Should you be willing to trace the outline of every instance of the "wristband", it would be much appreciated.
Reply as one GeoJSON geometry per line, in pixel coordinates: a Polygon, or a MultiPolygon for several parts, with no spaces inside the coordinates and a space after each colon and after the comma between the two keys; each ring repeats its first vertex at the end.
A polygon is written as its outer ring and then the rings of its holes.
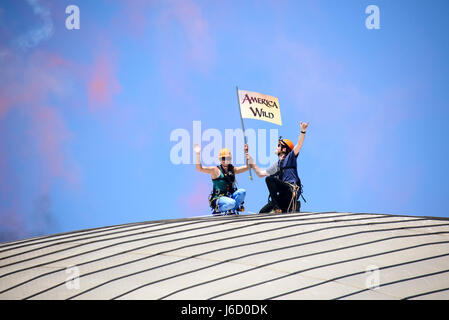
{"type": "Polygon", "coordinates": [[[301,131],[302,134],[306,134],[306,132],[305,131],[301,131]]]}

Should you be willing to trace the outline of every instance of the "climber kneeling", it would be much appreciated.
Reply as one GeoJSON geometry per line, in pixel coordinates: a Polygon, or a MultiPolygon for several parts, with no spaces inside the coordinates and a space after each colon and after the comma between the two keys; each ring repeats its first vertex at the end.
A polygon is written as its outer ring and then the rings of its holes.
{"type": "Polygon", "coordinates": [[[264,169],[259,168],[251,157],[249,157],[250,167],[254,169],[258,177],[266,177],[266,183],[271,199],[258,213],[281,212],[299,212],[301,205],[299,198],[302,194],[302,185],[297,170],[297,158],[303,144],[307,128],[309,123],[300,122],[301,133],[300,134],[296,146],[288,139],[279,138],[278,146],[275,152],[278,157],[278,161],[268,168],[264,169]]]}
{"type": "MultiPolygon", "coordinates": [[[[238,214],[238,211],[244,211],[243,205],[246,194],[245,190],[241,188],[237,188],[235,182],[235,175],[249,170],[248,161],[245,166],[235,167],[231,164],[232,156],[230,150],[225,148],[221,149],[218,157],[221,164],[219,166],[209,167],[202,166],[200,153],[202,148],[196,143],[194,146],[194,151],[196,154],[196,169],[201,172],[206,173],[211,175],[213,185],[213,189],[209,197],[209,203],[213,211],[213,214],[220,214],[224,213],[231,214],[238,214]]],[[[246,158],[248,160],[248,147],[245,143],[244,150],[246,158]]]]}

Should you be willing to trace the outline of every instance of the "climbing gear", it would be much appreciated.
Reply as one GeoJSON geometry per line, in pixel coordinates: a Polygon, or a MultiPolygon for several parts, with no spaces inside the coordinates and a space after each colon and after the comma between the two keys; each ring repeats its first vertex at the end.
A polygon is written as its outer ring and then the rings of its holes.
{"type": "Polygon", "coordinates": [[[304,196],[303,198],[302,193],[302,185],[301,183],[298,185],[285,182],[290,188],[292,193],[292,197],[289,204],[287,211],[287,213],[290,212],[299,212],[301,204],[302,203],[298,200],[300,196],[302,197],[305,202],[304,196]]]}
{"type": "MultiPolygon", "coordinates": [[[[307,201],[306,200],[303,195],[303,186],[301,182],[300,180],[299,184],[292,184],[287,182],[283,182],[288,185],[291,191],[292,195],[290,202],[287,209],[286,213],[293,212],[300,212],[301,204],[299,200],[300,196],[302,198],[305,203],[307,201]]],[[[271,208],[270,212],[281,213],[282,211],[281,209],[274,205],[274,203],[270,194],[269,193],[268,199],[268,203],[263,207],[266,208],[271,207],[271,208]]]]}
{"type": "Polygon", "coordinates": [[[237,189],[235,186],[235,178],[234,167],[230,164],[228,166],[228,170],[226,173],[222,165],[217,166],[220,171],[220,175],[218,178],[212,179],[213,184],[213,188],[209,196],[209,202],[210,206],[214,211],[218,211],[218,204],[217,199],[223,196],[231,196],[237,189]]]}
{"type": "Polygon", "coordinates": [[[217,167],[220,171],[220,176],[214,179],[212,179],[213,185],[213,191],[218,190],[219,190],[219,193],[227,193],[231,192],[232,193],[234,192],[236,188],[234,187],[235,179],[235,175],[234,168],[235,167],[230,164],[227,171],[225,171],[222,165],[217,166],[217,167]]]}

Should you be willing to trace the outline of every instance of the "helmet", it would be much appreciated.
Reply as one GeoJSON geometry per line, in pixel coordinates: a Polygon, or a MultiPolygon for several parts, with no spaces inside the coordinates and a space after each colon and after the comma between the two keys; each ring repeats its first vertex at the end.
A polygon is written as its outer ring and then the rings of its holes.
{"type": "Polygon", "coordinates": [[[230,150],[226,148],[222,148],[219,152],[218,158],[221,159],[223,157],[232,157],[230,150]]]}
{"type": "Polygon", "coordinates": [[[279,139],[279,143],[281,144],[285,147],[289,148],[291,150],[287,150],[289,151],[293,150],[294,146],[294,145],[291,140],[287,139],[283,139],[281,136],[279,139]]]}

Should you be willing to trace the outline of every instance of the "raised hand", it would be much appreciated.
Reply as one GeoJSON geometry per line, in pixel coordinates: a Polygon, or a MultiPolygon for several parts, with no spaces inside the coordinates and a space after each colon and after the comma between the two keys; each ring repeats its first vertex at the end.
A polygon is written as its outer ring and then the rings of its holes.
{"type": "Polygon", "coordinates": [[[254,159],[248,154],[250,153],[246,153],[245,155],[245,159],[249,162],[247,163],[251,165],[254,164],[254,159]]]}
{"type": "Polygon", "coordinates": [[[302,131],[306,131],[308,126],[310,122],[310,121],[307,123],[300,121],[301,132],[302,131]]]}
{"type": "Polygon", "coordinates": [[[197,144],[195,144],[194,147],[194,152],[198,154],[201,152],[201,147],[197,144]]]}

